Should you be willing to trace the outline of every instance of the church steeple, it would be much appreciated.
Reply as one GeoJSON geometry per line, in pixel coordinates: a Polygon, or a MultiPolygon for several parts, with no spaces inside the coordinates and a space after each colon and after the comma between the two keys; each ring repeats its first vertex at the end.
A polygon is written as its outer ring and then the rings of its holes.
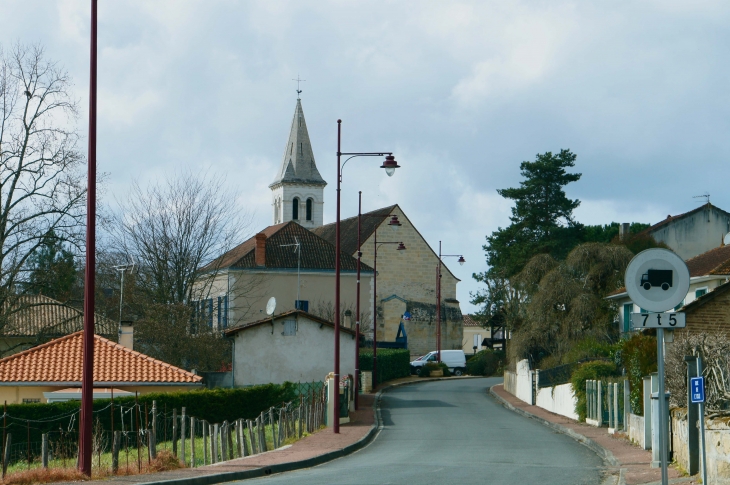
{"type": "Polygon", "coordinates": [[[274,224],[286,222],[293,220],[309,228],[321,226],[323,222],[322,208],[323,204],[323,190],[326,185],[316,166],[300,99],[297,99],[295,111],[280,167],[273,183],[269,186],[272,191],[273,199],[274,224]]]}

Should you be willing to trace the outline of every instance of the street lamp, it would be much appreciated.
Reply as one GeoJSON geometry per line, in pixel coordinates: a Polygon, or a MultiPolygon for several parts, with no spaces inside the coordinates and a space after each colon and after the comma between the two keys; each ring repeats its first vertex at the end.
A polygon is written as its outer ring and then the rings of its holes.
{"type": "Polygon", "coordinates": [[[439,241],[439,255],[437,271],[437,361],[441,363],[441,281],[442,273],[441,275],[442,258],[447,257],[458,257],[459,264],[463,266],[465,262],[463,255],[446,255],[441,253],[441,241],[439,241]]]}
{"type": "MultiPolygon", "coordinates": [[[[388,176],[392,176],[395,170],[399,166],[391,152],[361,152],[345,153],[341,152],[341,125],[342,121],[338,119],[337,150],[337,177],[336,200],[336,228],[335,281],[335,313],[334,332],[335,336],[334,353],[334,393],[335,399],[339,399],[340,361],[340,292],[340,266],[341,262],[340,225],[341,194],[342,171],[346,163],[351,159],[357,157],[379,157],[386,156],[382,166],[388,176]],[[344,163],[340,163],[342,155],[348,156],[344,163]]],[[[339,433],[339,404],[334,404],[333,429],[334,433],[339,433]]]]}

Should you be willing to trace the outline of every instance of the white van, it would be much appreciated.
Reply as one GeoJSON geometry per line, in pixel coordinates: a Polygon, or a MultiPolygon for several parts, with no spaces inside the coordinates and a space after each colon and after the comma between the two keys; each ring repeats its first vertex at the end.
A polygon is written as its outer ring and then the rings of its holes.
{"type": "MultiPolygon", "coordinates": [[[[460,376],[464,374],[466,370],[466,362],[465,355],[463,350],[441,350],[441,361],[446,364],[453,375],[460,376]]],[[[433,351],[411,362],[411,372],[420,375],[421,367],[428,362],[437,362],[438,351],[433,351]]]]}

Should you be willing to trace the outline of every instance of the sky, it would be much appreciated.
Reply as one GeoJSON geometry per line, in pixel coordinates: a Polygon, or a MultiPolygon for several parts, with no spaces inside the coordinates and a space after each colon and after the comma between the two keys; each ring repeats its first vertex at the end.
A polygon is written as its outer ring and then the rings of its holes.
{"type": "MultiPolygon", "coordinates": [[[[358,190],[362,190],[364,211],[398,203],[433,248],[442,240],[444,253],[465,255],[466,265],[444,260],[460,281],[457,292],[463,313],[473,312],[469,294],[481,288],[470,276],[487,268],[482,248],[487,234],[509,224],[510,205],[496,191],[520,184],[519,164],[547,151],[573,150],[581,180],[566,187],[568,196],[582,201],[574,216],[581,223],[652,222],[699,207],[708,193],[713,204],[730,211],[727,192],[730,112],[730,29],[730,3],[718,1],[625,1],[607,2],[517,1],[249,0],[99,0],[98,166],[105,176],[104,203],[124,202],[133,181],[145,186],[177,172],[189,171],[213,178],[236,193],[239,210],[254,217],[248,236],[272,223],[270,185],[281,162],[296,101],[296,77],[301,77],[303,107],[318,168],[325,181],[325,223],[335,221],[336,119],[342,119],[343,151],[393,151],[401,167],[392,178],[386,177],[375,159],[354,159],[343,172],[342,217],[356,215],[358,190]]],[[[69,71],[80,106],[79,132],[87,135],[90,0],[3,0],[0,10],[0,46],[7,49],[17,42],[44,45],[47,56],[69,71]]]]}

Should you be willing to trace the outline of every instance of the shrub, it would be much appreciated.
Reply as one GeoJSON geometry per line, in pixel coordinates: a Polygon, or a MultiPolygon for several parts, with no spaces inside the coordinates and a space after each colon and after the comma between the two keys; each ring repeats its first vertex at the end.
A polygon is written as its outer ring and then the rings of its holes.
{"type": "Polygon", "coordinates": [[[655,337],[641,333],[636,333],[630,338],[622,341],[621,355],[622,363],[629,381],[630,389],[630,397],[632,412],[639,415],[643,415],[643,408],[642,404],[643,398],[643,377],[657,371],[657,345],[655,337]]]}
{"type": "MultiPolygon", "coordinates": [[[[406,349],[377,349],[377,384],[393,379],[410,376],[410,352],[406,349]]],[[[372,371],[373,367],[373,354],[371,349],[360,349],[360,371],[372,371]]]]}
{"type": "Polygon", "coordinates": [[[486,376],[491,376],[499,373],[502,368],[505,360],[505,352],[486,349],[479,352],[471,359],[466,362],[466,372],[471,375],[486,376]]]}
{"type": "Polygon", "coordinates": [[[429,362],[424,365],[421,369],[420,377],[430,377],[431,371],[442,370],[444,377],[450,377],[451,375],[448,366],[444,363],[429,362]]]}
{"type": "Polygon", "coordinates": [[[579,420],[584,422],[586,415],[586,380],[600,380],[604,378],[617,376],[619,374],[617,367],[613,362],[601,361],[591,361],[578,366],[573,373],[571,377],[571,382],[574,393],[577,399],[576,412],[579,416],[579,420]]]}

